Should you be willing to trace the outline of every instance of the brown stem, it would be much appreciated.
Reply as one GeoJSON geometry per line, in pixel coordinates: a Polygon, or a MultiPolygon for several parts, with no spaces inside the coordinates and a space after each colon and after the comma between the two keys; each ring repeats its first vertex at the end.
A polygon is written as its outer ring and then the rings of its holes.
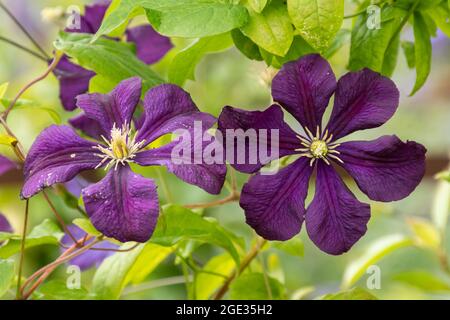
{"type": "Polygon", "coordinates": [[[240,196],[238,192],[234,192],[230,194],[230,195],[223,199],[206,203],[202,203],[186,205],[184,207],[189,209],[204,208],[208,208],[222,205],[227,203],[232,202],[239,200],[240,196]]]}
{"type": "Polygon", "coordinates": [[[253,248],[249,251],[242,261],[240,266],[238,270],[236,268],[233,272],[227,279],[222,286],[213,297],[214,300],[221,300],[228,291],[231,283],[234,279],[246,269],[259,253],[263,246],[266,244],[267,240],[262,238],[258,238],[257,242],[253,248]]]}
{"type": "MultiPolygon", "coordinates": [[[[97,239],[88,244],[81,248],[79,248],[79,244],[78,242],[73,245],[61,255],[58,259],[34,273],[24,284],[21,289],[23,299],[28,299],[31,295],[39,286],[57,267],[66,262],[71,260],[76,257],[91,249],[95,245],[102,241],[102,237],[98,237],[97,239]],[[24,292],[28,285],[37,277],[40,277],[33,284],[29,290],[25,294],[24,292]]],[[[84,239],[82,241],[84,242],[88,239],[84,239]]]]}
{"type": "Polygon", "coordinates": [[[2,117],[5,123],[10,112],[24,92],[25,92],[31,87],[35,84],[43,80],[44,79],[55,69],[62,57],[62,54],[58,53],[57,53],[54,58],[52,62],[47,69],[44,74],[36,78],[22,88],[16,96],[11,102],[7,109],[3,112],[2,117]]]}
{"type": "Polygon", "coordinates": [[[72,241],[76,244],[77,242],[77,240],[70,231],[64,221],[62,217],[58,212],[46,193],[44,189],[42,192],[46,201],[57,219],[63,228],[66,234],[68,234],[72,241]]]}
{"type": "Polygon", "coordinates": [[[18,276],[17,284],[16,299],[21,299],[21,290],[20,292],[22,274],[23,268],[24,258],[25,246],[27,231],[28,224],[29,210],[29,200],[26,200],[25,214],[24,221],[22,237],[21,241],[21,248],[19,265],[18,276]]]}

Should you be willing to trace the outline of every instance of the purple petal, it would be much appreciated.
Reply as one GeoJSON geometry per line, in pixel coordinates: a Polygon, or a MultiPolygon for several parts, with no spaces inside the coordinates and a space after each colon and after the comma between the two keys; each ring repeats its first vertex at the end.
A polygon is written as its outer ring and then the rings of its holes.
{"type": "Polygon", "coordinates": [[[73,63],[64,55],[56,67],[53,72],[59,81],[60,87],[60,92],[59,96],[62,104],[65,110],[72,111],[76,108],[76,97],[79,95],[87,92],[89,88],[89,81],[96,74],[93,72],[85,69],[73,63]]]}
{"type": "Polygon", "coordinates": [[[274,100],[278,102],[299,121],[302,126],[308,128],[314,133],[317,126],[321,126],[323,114],[336,87],[336,79],[332,69],[328,62],[319,55],[315,54],[311,54],[303,57],[296,61],[286,63],[272,81],[272,95],[274,100]]]}
{"type": "Polygon", "coordinates": [[[0,213],[0,232],[11,233],[13,233],[13,231],[12,227],[9,222],[4,215],[0,213]]]}
{"type": "Polygon", "coordinates": [[[100,159],[93,148],[96,144],[79,137],[73,129],[67,126],[59,126],[53,125],[44,130],[37,138],[33,144],[26,158],[24,168],[25,181],[21,195],[24,198],[29,198],[39,192],[44,188],[55,184],[69,181],[73,178],[80,172],[84,170],[94,169],[99,163],[100,159]]]}
{"type": "Polygon", "coordinates": [[[204,133],[209,127],[205,126],[198,132],[193,130],[187,131],[188,137],[183,136],[172,142],[159,148],[148,150],[138,153],[134,159],[135,162],[143,166],[161,165],[167,167],[170,172],[174,173],[177,177],[186,182],[195,185],[212,194],[219,194],[223,186],[225,179],[227,170],[226,165],[222,162],[209,164],[204,160],[202,156],[205,149],[212,142],[206,141],[199,143],[202,139],[204,133]],[[180,154],[173,152],[175,147],[187,151],[180,154]],[[201,161],[196,161],[197,157],[201,161]]]}
{"type": "Polygon", "coordinates": [[[69,181],[64,184],[68,192],[75,196],[78,199],[81,195],[82,189],[86,188],[89,184],[89,182],[80,176],[76,176],[76,177],[69,181]]]}
{"type": "Polygon", "coordinates": [[[77,106],[84,110],[86,116],[91,119],[96,121],[101,128],[105,137],[109,137],[111,129],[115,126],[121,128],[125,125],[130,125],[134,111],[138,104],[141,96],[142,83],[141,79],[137,77],[133,77],[122,81],[109,94],[85,94],[77,97],[77,106]]]}
{"type": "Polygon", "coordinates": [[[2,175],[9,171],[13,169],[17,169],[18,167],[18,165],[6,157],[0,155],[0,175],[2,175]]]}
{"type": "Polygon", "coordinates": [[[105,235],[116,239],[122,242],[134,241],[139,242],[146,242],[151,236],[156,225],[159,213],[159,207],[158,196],[156,190],[156,186],[152,180],[143,177],[132,172],[129,166],[119,166],[116,170],[112,169],[108,173],[101,181],[84,189],[82,193],[86,211],[90,217],[91,221],[96,228],[105,235]]]}
{"type": "Polygon", "coordinates": [[[357,130],[373,128],[380,126],[390,119],[397,109],[399,101],[399,92],[394,82],[388,78],[366,68],[360,71],[347,73],[338,81],[333,110],[327,127],[333,135],[334,141],[357,130]]]}
{"type": "Polygon", "coordinates": [[[366,225],[370,217],[370,209],[369,205],[359,202],[346,186],[333,167],[319,160],[317,167],[317,175],[316,190],[314,198],[307,210],[305,217],[306,227],[310,238],[321,250],[329,254],[338,255],[348,251],[365,233],[367,229],[366,225]]]}
{"type": "Polygon", "coordinates": [[[150,25],[144,25],[142,26],[138,26],[133,28],[129,28],[126,32],[127,36],[127,41],[135,43],[137,56],[140,60],[147,64],[151,64],[155,63],[161,59],[173,46],[169,38],[161,35],[154,30],[150,25]]]}
{"type": "Polygon", "coordinates": [[[232,147],[234,150],[234,156],[232,160],[228,159],[236,170],[247,173],[253,173],[257,171],[264,165],[277,158],[296,153],[295,149],[301,147],[300,142],[295,133],[283,120],[283,112],[278,105],[273,105],[264,111],[247,111],[230,107],[223,108],[218,121],[218,128],[221,132],[224,139],[225,151],[232,147]],[[266,143],[264,143],[267,147],[264,156],[271,155],[265,159],[261,159],[258,155],[256,163],[252,164],[250,160],[250,152],[259,154],[260,129],[266,129],[267,135],[266,143]],[[245,144],[237,143],[238,139],[242,141],[245,137],[245,132],[250,129],[256,129],[256,147],[250,148],[249,139],[245,139],[245,144]],[[227,146],[227,129],[242,129],[244,132],[233,132],[237,135],[232,146],[227,146]],[[278,130],[279,139],[277,143],[272,145],[271,134],[271,130],[278,130]],[[245,155],[245,163],[240,164],[237,160],[239,155],[245,155]],[[272,156],[270,150],[277,148],[279,153],[278,157],[272,156]]]}
{"type": "Polygon", "coordinates": [[[97,121],[92,119],[88,117],[83,113],[79,115],[72,118],[68,120],[69,124],[76,129],[80,130],[85,134],[97,140],[101,140],[101,137],[104,132],[101,126],[97,121]]]}
{"type": "MultiPolygon", "coordinates": [[[[105,259],[114,253],[114,251],[96,250],[88,250],[82,254],[70,260],[69,263],[71,265],[76,265],[83,271],[95,266],[99,266],[102,262],[105,259]]],[[[71,234],[78,240],[81,240],[88,234],[76,225],[69,225],[68,228],[71,234]]],[[[119,246],[107,241],[103,241],[102,243],[94,245],[92,248],[95,249],[117,249],[119,246]]],[[[72,246],[74,243],[69,235],[65,234],[61,241],[66,247],[72,246]]],[[[95,239],[90,239],[85,242],[86,245],[90,243],[95,239]]]]}
{"type": "Polygon", "coordinates": [[[79,29],[71,28],[66,28],[65,30],[66,32],[81,33],[88,33],[93,34],[97,32],[100,27],[105,14],[109,6],[109,1],[104,3],[85,6],[85,11],[84,15],[82,15],[80,20],[81,24],[79,29]]]}
{"type": "Polygon", "coordinates": [[[144,106],[145,118],[144,123],[140,129],[137,137],[137,141],[146,140],[147,144],[164,135],[172,132],[178,129],[184,129],[188,130],[193,127],[195,121],[202,121],[204,125],[211,127],[216,120],[212,115],[200,112],[192,100],[189,94],[178,86],[170,84],[163,84],[149,90],[146,95],[144,101],[144,106]]]}
{"type": "Polygon", "coordinates": [[[340,153],[340,159],[344,161],[343,167],[350,173],[357,183],[359,187],[370,199],[380,201],[390,201],[399,200],[407,196],[417,187],[424,175],[425,171],[425,157],[426,149],[421,145],[417,143],[409,141],[405,143],[395,136],[384,136],[372,141],[364,141],[344,142],[338,149],[340,153]]]}
{"type": "Polygon", "coordinates": [[[240,201],[241,207],[245,210],[246,222],[261,236],[269,240],[287,240],[299,233],[304,219],[305,209],[304,204],[308,189],[308,182],[312,172],[312,168],[309,164],[309,160],[303,157],[284,168],[274,175],[264,175],[258,174],[254,176],[244,185],[240,201]]]}

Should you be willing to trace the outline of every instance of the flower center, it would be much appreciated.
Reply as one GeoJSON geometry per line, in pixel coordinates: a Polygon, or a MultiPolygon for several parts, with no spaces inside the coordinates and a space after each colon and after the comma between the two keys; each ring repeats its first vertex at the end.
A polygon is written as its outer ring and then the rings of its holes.
{"type": "Polygon", "coordinates": [[[310,146],[310,152],[314,158],[319,158],[323,157],[327,155],[328,151],[327,143],[325,141],[321,140],[313,140],[310,146]]]}
{"type": "Polygon", "coordinates": [[[135,158],[137,152],[143,147],[145,140],[136,143],[137,131],[132,136],[131,131],[128,125],[125,125],[121,128],[117,128],[114,123],[110,136],[112,138],[109,140],[102,136],[103,139],[107,145],[107,147],[100,145],[93,147],[101,152],[100,154],[95,154],[102,159],[96,168],[101,167],[105,162],[109,162],[104,169],[106,170],[114,165],[116,170],[119,164],[124,165],[127,163],[133,162],[133,158],[135,158]]]}
{"type": "Polygon", "coordinates": [[[303,153],[299,155],[310,158],[310,165],[312,166],[315,160],[322,159],[326,164],[330,165],[329,158],[336,160],[342,163],[344,162],[337,156],[340,152],[335,149],[341,144],[333,144],[331,143],[333,136],[326,130],[323,135],[318,125],[316,132],[316,135],[313,135],[309,129],[305,128],[308,137],[306,138],[299,135],[297,136],[299,139],[303,147],[295,150],[303,153]]]}

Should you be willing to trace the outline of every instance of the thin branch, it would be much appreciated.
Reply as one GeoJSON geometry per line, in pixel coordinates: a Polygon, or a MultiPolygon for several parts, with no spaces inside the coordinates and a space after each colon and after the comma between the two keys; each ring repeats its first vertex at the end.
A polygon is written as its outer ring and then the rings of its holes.
{"type": "Polygon", "coordinates": [[[50,58],[46,52],[26,29],[21,23],[12,13],[2,2],[0,2],[0,6],[5,12],[15,23],[22,31],[27,37],[43,55],[45,57],[47,57],[47,59],[51,59],[50,58]]]}
{"type": "Polygon", "coordinates": [[[21,246],[20,257],[18,275],[17,286],[16,295],[16,299],[21,299],[21,290],[20,292],[22,274],[23,270],[23,266],[25,254],[25,244],[26,240],[28,223],[29,211],[29,200],[26,200],[25,213],[23,229],[22,237],[21,242],[21,246]]]}
{"type": "Polygon", "coordinates": [[[72,243],[77,243],[77,240],[70,231],[64,221],[62,217],[58,212],[53,204],[49,198],[45,190],[42,190],[42,192],[46,201],[57,219],[63,228],[66,234],[68,234],[71,239],[74,242],[72,243]]]}
{"type": "Polygon", "coordinates": [[[230,285],[232,281],[246,269],[259,253],[263,246],[266,244],[267,240],[262,238],[258,238],[257,242],[255,245],[248,253],[244,258],[241,263],[239,270],[235,269],[231,275],[227,279],[222,286],[217,292],[213,298],[215,300],[221,300],[228,291],[230,285]]]}
{"type": "Polygon", "coordinates": [[[31,87],[35,84],[43,80],[44,79],[55,69],[62,57],[62,54],[58,53],[57,53],[52,62],[49,66],[45,72],[45,73],[33,80],[20,90],[18,94],[16,96],[11,102],[7,109],[3,112],[2,117],[4,120],[5,123],[10,112],[24,92],[25,92],[31,87]]]}
{"type": "Polygon", "coordinates": [[[48,62],[48,59],[40,54],[14,41],[2,36],[0,36],[0,41],[1,41],[5,42],[22,50],[45,62],[48,62]]]}
{"type": "Polygon", "coordinates": [[[237,201],[241,198],[240,197],[239,193],[235,192],[226,197],[226,198],[206,203],[202,203],[186,205],[184,207],[189,209],[204,208],[208,208],[223,205],[232,202],[237,201]]]}

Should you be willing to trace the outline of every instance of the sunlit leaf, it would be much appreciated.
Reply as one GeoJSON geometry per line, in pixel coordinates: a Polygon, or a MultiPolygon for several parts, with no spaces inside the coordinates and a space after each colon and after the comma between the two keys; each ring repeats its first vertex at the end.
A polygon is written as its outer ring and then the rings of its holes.
{"type": "MultiPolygon", "coordinates": [[[[14,111],[19,110],[42,111],[48,114],[53,121],[54,123],[59,124],[62,122],[61,118],[58,112],[52,108],[43,106],[38,103],[37,102],[25,99],[19,99],[15,104],[13,109],[12,110],[14,111]]],[[[9,106],[12,101],[13,100],[7,99],[0,99],[1,104],[5,108],[9,106]]]]}
{"type": "Polygon", "coordinates": [[[0,134],[0,145],[13,146],[14,146],[15,143],[17,143],[17,140],[14,138],[6,134],[0,134]]]}
{"type": "Polygon", "coordinates": [[[403,41],[401,44],[401,46],[403,50],[409,68],[411,68],[411,69],[415,67],[415,52],[414,43],[410,41],[403,41]]]}
{"type": "Polygon", "coordinates": [[[450,291],[450,284],[442,279],[438,277],[434,274],[424,271],[408,271],[410,272],[405,272],[398,274],[393,277],[394,280],[407,284],[422,290],[430,292],[443,291],[450,291]]]}
{"type": "Polygon", "coordinates": [[[201,272],[197,275],[196,287],[196,298],[200,300],[207,299],[211,297],[225,281],[226,277],[229,277],[232,272],[236,267],[236,264],[232,258],[228,253],[225,253],[214,257],[208,261],[205,265],[202,270],[216,273],[220,275],[217,275],[201,272]]]}
{"type": "Polygon", "coordinates": [[[73,219],[73,224],[74,224],[80,228],[88,234],[95,236],[100,236],[101,234],[93,225],[89,219],[85,218],[78,218],[74,220],[73,219]]]}
{"type": "Polygon", "coordinates": [[[250,15],[249,22],[241,28],[242,32],[255,43],[262,48],[270,53],[280,56],[284,56],[288,51],[293,40],[293,29],[287,13],[286,8],[279,0],[273,1],[260,13],[250,10],[250,15]]]}
{"type": "Polygon", "coordinates": [[[188,47],[177,54],[174,58],[169,68],[169,82],[182,86],[187,79],[195,80],[195,69],[197,65],[206,54],[218,52],[225,50],[231,47],[233,42],[229,33],[199,39],[188,47]]]}
{"type": "Polygon", "coordinates": [[[249,3],[251,7],[255,12],[260,13],[261,13],[267,4],[270,0],[248,0],[249,3]]]}
{"type": "Polygon", "coordinates": [[[431,248],[432,249],[436,249],[440,246],[441,238],[438,229],[426,220],[418,218],[409,218],[407,221],[413,232],[418,245],[431,248]]]}
{"type": "Polygon", "coordinates": [[[52,300],[84,300],[88,298],[89,294],[87,290],[83,287],[79,288],[68,288],[67,283],[61,280],[53,280],[43,284],[43,285],[39,287],[39,291],[36,295],[37,299],[52,300]]]}
{"type": "Polygon", "coordinates": [[[321,296],[321,300],[378,300],[378,298],[364,289],[356,287],[352,289],[339,292],[338,293],[328,294],[322,297],[321,296]]]}
{"type": "Polygon", "coordinates": [[[0,100],[4,98],[4,94],[5,95],[9,85],[10,84],[6,82],[6,83],[1,84],[0,87],[0,100]]]}
{"type": "Polygon", "coordinates": [[[243,53],[246,57],[252,60],[256,60],[259,61],[263,60],[263,59],[259,50],[259,48],[251,39],[247,37],[238,29],[233,29],[235,30],[232,30],[231,34],[234,44],[239,51],[243,53]]]}
{"type": "Polygon", "coordinates": [[[353,286],[366,272],[367,268],[377,262],[385,256],[394,251],[404,247],[413,245],[413,240],[403,235],[397,234],[382,237],[378,239],[367,248],[362,256],[352,261],[347,267],[344,274],[341,286],[343,289],[347,289],[353,286]]]}
{"type": "Polygon", "coordinates": [[[343,22],[344,8],[344,0],[338,0],[333,1],[325,0],[318,0],[314,1],[304,0],[288,0],[287,3],[289,14],[293,23],[302,37],[312,46],[321,52],[328,48],[332,40],[339,30],[343,22]]]}

